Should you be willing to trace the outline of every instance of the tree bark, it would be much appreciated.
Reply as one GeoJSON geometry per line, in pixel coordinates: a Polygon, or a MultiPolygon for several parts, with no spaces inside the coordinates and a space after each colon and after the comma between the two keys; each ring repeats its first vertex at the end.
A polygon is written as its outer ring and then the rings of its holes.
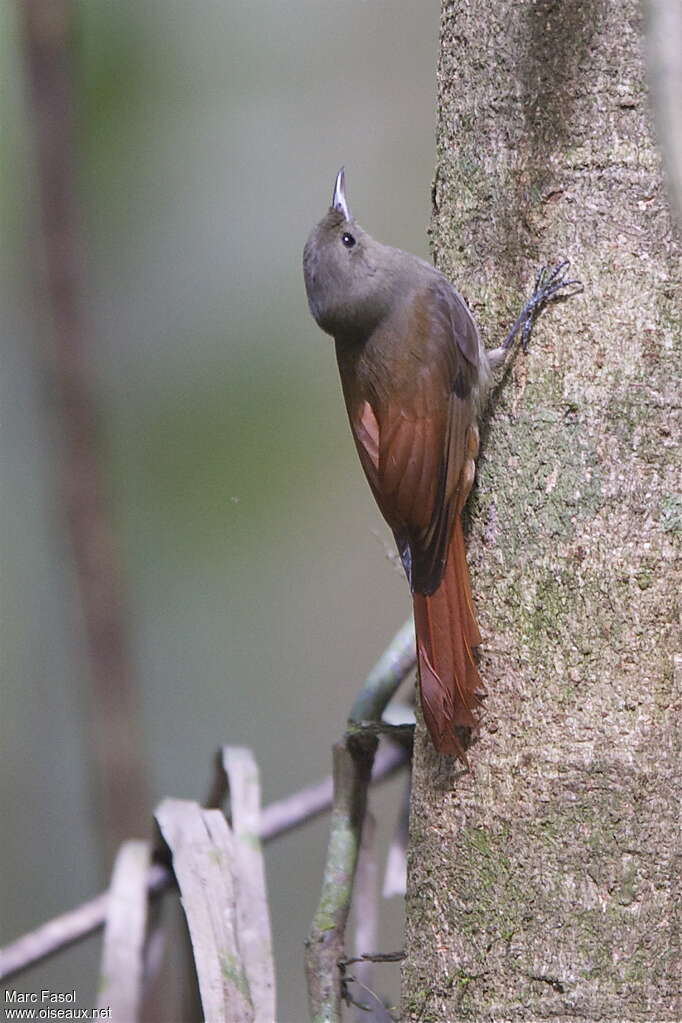
{"type": "Polygon", "coordinates": [[[673,232],[649,116],[640,14],[636,0],[490,0],[485,4],[443,0],[437,162],[432,230],[437,262],[467,297],[490,346],[499,342],[539,264],[570,257],[585,294],[550,309],[538,323],[528,358],[520,355],[493,394],[470,514],[469,557],[483,638],[481,668],[488,692],[479,739],[470,751],[471,773],[435,754],[420,726],[415,753],[403,1000],[404,1020],[678,1020],[682,1017],[680,937],[680,844],[682,659],[678,608],[681,532],[679,351],[682,320],[679,247],[673,232]]]}

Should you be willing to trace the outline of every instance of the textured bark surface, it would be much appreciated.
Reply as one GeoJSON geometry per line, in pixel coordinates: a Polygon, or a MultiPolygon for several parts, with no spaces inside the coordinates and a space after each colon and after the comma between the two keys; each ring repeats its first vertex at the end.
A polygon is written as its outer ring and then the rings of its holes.
{"type": "Polygon", "coordinates": [[[585,285],[585,295],[553,308],[540,320],[528,358],[519,357],[493,396],[470,514],[469,557],[483,639],[481,669],[489,693],[470,774],[435,754],[419,729],[412,812],[408,907],[408,954],[404,971],[404,1020],[680,1020],[680,985],[682,737],[680,727],[682,668],[679,610],[682,510],[680,470],[680,255],[671,226],[649,117],[639,8],[635,0],[492,0],[485,4],[445,0],[443,8],[438,169],[434,189],[433,239],[438,263],[467,296],[490,346],[499,342],[539,264],[568,256],[585,285]]]}

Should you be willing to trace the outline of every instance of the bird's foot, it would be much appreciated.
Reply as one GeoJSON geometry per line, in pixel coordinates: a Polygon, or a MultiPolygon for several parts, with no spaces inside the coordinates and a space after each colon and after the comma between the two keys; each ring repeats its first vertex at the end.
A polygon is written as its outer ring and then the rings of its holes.
{"type": "Polygon", "coordinates": [[[521,346],[524,352],[527,351],[533,327],[540,314],[549,303],[555,301],[563,301],[583,291],[582,281],[568,278],[570,263],[567,259],[553,267],[546,265],[540,268],[536,275],[533,293],[525,305],[501,346],[502,351],[507,352],[516,336],[521,330],[521,346]]]}

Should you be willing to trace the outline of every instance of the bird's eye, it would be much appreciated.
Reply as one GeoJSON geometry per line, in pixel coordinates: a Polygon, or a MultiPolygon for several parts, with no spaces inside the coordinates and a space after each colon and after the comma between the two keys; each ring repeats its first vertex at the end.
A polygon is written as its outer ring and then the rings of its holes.
{"type": "Polygon", "coordinates": [[[350,233],[346,232],[342,236],[342,242],[344,246],[350,249],[357,243],[355,239],[350,233]]]}

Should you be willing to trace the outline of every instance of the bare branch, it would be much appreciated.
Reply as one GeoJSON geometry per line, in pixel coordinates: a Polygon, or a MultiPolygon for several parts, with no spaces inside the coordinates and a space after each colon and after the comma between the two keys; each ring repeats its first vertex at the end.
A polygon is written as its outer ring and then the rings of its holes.
{"type": "MultiPolygon", "coordinates": [[[[103,927],[106,918],[109,902],[109,891],[105,892],[44,924],[0,950],[0,980],[6,980],[61,950],[85,938],[103,927]]],[[[331,808],[333,783],[330,776],[266,807],[260,817],[259,836],[264,843],[270,841],[317,817],[331,808]]],[[[385,780],[404,767],[408,759],[406,750],[390,747],[378,752],[372,777],[373,784],[385,780]]],[[[172,872],[164,865],[157,863],[151,867],[147,877],[149,897],[156,897],[171,888],[174,882],[172,872]]]]}
{"type": "Polygon", "coordinates": [[[365,958],[363,954],[369,949],[375,949],[378,943],[379,913],[378,869],[376,845],[376,822],[371,812],[367,812],[363,829],[355,890],[355,949],[358,961],[352,975],[345,974],[346,985],[352,982],[359,988],[359,995],[355,998],[354,1013],[356,1023],[390,1023],[390,1017],[380,997],[373,988],[373,963],[370,957],[365,958]]]}
{"type": "Polygon", "coordinates": [[[150,842],[132,840],[123,844],[116,858],[109,895],[97,1004],[98,1008],[110,1008],[111,1019],[122,1023],[138,1019],[144,980],[144,952],[148,901],[147,888],[150,854],[150,842]]]}
{"type": "Polygon", "coordinates": [[[398,895],[404,898],[406,890],[407,864],[407,850],[409,835],[409,817],[410,811],[411,773],[405,784],[398,818],[394,834],[389,849],[386,865],[382,894],[385,899],[398,895]]]}
{"type": "Polygon", "coordinates": [[[227,746],[223,750],[223,762],[230,789],[231,819],[237,881],[236,903],[239,946],[253,1005],[255,1023],[271,1023],[275,1018],[275,981],[271,931],[262,848],[258,833],[260,820],[260,788],[258,767],[250,749],[227,746]]]}
{"type": "MultiPolygon", "coordinates": [[[[81,940],[101,928],[105,922],[109,900],[108,890],[76,908],[55,918],[0,950],[0,979],[7,979],[59,951],[81,940]]],[[[333,800],[333,781],[331,777],[326,778],[266,807],[260,814],[259,836],[262,841],[267,842],[296,828],[331,808],[333,800]]],[[[409,652],[410,637],[407,624],[399,632],[368,676],[354,705],[360,715],[359,720],[365,720],[363,703],[369,713],[381,714],[385,706],[414,662],[409,652]]],[[[409,751],[403,746],[390,746],[378,750],[371,776],[372,783],[388,778],[405,765],[409,758],[409,751]]],[[[148,877],[148,890],[151,897],[157,896],[172,886],[175,880],[168,866],[158,863],[151,867],[148,877]]],[[[220,753],[216,759],[217,768],[208,801],[208,807],[220,807],[227,793],[227,783],[220,753]]]]}
{"type": "Polygon", "coordinates": [[[414,625],[411,617],[400,629],[368,675],[352,706],[349,716],[349,722],[355,723],[380,721],[385,707],[409,672],[414,669],[416,663],[414,625]]]}
{"type": "Polygon", "coordinates": [[[334,748],[334,799],[327,856],[321,895],[306,946],[306,972],[311,1012],[315,1023],[335,1023],[341,1019],[341,976],[338,963],[345,958],[345,930],[351,902],[363,823],[367,802],[367,790],[378,740],[377,733],[384,709],[415,662],[413,626],[411,620],[401,628],[367,677],[351,709],[348,732],[334,748]],[[356,728],[359,723],[368,727],[356,728]]]}
{"type": "Polygon", "coordinates": [[[334,800],[327,857],[320,900],[306,945],[306,972],[311,1012],[314,1023],[335,1023],[340,1020],[341,979],[338,964],[345,954],[344,939],[360,845],[362,827],[366,809],[367,792],[377,740],[371,736],[361,737],[347,735],[342,742],[335,744],[333,752],[334,778],[334,800]]]}
{"type": "Polygon", "coordinates": [[[174,873],[181,891],[182,903],[191,936],[195,963],[205,1018],[213,1023],[254,1023],[255,1016],[238,936],[237,891],[239,876],[234,837],[222,812],[218,810],[201,808],[196,802],[166,798],[157,809],[155,815],[164,838],[172,852],[174,873]]]}

